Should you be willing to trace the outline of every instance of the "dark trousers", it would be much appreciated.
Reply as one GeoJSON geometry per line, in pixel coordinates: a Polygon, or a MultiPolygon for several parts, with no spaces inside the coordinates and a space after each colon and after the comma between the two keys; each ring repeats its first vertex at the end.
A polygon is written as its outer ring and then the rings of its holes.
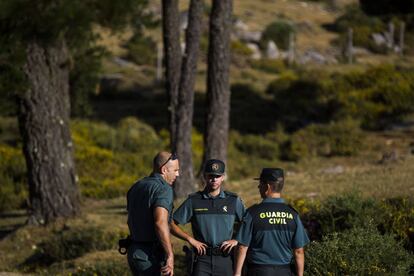
{"type": "Polygon", "coordinates": [[[192,276],[233,276],[233,264],[231,256],[220,256],[210,255],[212,256],[205,255],[197,256],[197,259],[194,265],[192,276]]]}
{"type": "Polygon", "coordinates": [[[147,243],[133,243],[128,249],[128,263],[132,273],[135,276],[159,276],[160,272],[161,264],[163,260],[163,253],[161,249],[157,244],[147,243]]]}
{"type": "Polygon", "coordinates": [[[290,265],[266,265],[248,264],[247,267],[247,275],[250,276],[292,276],[296,275],[291,271],[291,269],[290,265]]]}

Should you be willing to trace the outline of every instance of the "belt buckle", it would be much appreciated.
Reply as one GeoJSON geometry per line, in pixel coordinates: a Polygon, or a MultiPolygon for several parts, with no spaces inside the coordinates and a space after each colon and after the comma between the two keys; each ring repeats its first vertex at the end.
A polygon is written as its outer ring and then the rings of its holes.
{"type": "Polygon", "coordinates": [[[212,248],[212,255],[218,256],[222,255],[222,252],[220,248],[219,247],[216,247],[212,248]]]}

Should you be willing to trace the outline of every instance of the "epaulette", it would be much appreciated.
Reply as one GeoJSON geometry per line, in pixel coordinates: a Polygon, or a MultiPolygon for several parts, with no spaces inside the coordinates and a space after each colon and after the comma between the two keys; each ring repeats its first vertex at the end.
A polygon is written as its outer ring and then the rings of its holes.
{"type": "Polygon", "coordinates": [[[235,193],[227,191],[224,191],[224,193],[228,196],[237,197],[239,196],[235,193]]]}

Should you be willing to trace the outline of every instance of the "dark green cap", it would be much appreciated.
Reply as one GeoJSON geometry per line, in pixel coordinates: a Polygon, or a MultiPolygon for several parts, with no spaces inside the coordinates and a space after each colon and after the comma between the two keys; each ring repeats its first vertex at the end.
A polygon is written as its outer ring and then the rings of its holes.
{"type": "Polygon", "coordinates": [[[279,168],[263,168],[259,178],[255,178],[254,180],[259,180],[264,182],[269,181],[276,181],[280,180],[280,178],[284,179],[284,174],[283,169],[279,168]]]}
{"type": "Polygon", "coordinates": [[[225,165],[223,161],[216,159],[209,159],[211,160],[207,160],[204,167],[204,174],[219,175],[224,175],[225,173],[225,165]]]}

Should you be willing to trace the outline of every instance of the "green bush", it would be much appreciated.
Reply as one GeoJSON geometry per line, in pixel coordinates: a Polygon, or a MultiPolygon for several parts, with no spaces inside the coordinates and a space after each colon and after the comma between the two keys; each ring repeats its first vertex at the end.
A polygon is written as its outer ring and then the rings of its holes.
{"type": "Polygon", "coordinates": [[[362,149],[363,145],[364,136],[357,123],[349,120],[345,121],[335,122],[328,125],[320,125],[312,124],[294,133],[282,149],[282,157],[288,160],[297,161],[301,159],[313,156],[348,156],[357,154],[360,149],[362,149]]]}
{"type": "Polygon", "coordinates": [[[245,44],[238,40],[233,40],[232,42],[231,40],[231,45],[230,45],[232,53],[241,56],[250,57],[252,54],[253,53],[251,49],[245,44]]]}
{"type": "Polygon", "coordinates": [[[311,275],[407,275],[409,268],[412,263],[412,256],[402,247],[400,243],[396,242],[393,236],[388,234],[382,235],[377,231],[375,227],[365,220],[359,227],[340,233],[334,233],[327,236],[320,242],[312,242],[306,251],[305,273],[311,275]]]}
{"type": "Polygon", "coordinates": [[[136,34],[127,42],[126,47],[128,51],[127,58],[131,60],[139,65],[154,65],[156,60],[156,50],[157,46],[155,42],[151,38],[143,36],[142,34],[136,34]]]}
{"type": "Polygon", "coordinates": [[[274,74],[283,72],[286,68],[285,63],[280,59],[261,59],[257,60],[251,60],[250,63],[253,68],[259,70],[270,73],[274,73],[274,74]]]}
{"type": "Polygon", "coordinates": [[[274,142],[267,138],[260,135],[244,135],[237,138],[235,136],[231,137],[234,139],[234,144],[237,149],[244,154],[250,157],[256,157],[262,159],[270,160],[274,160],[279,158],[279,144],[274,142]]]}
{"type": "Polygon", "coordinates": [[[38,249],[40,254],[41,254],[52,262],[56,262],[78,258],[89,252],[112,249],[116,248],[119,239],[123,233],[119,233],[103,229],[103,228],[95,225],[91,226],[84,225],[86,226],[71,227],[67,227],[55,232],[51,238],[39,245],[38,249]]]}
{"type": "Polygon", "coordinates": [[[288,49],[289,45],[289,36],[290,34],[295,32],[295,29],[293,25],[289,22],[281,20],[279,20],[271,23],[267,26],[266,27],[263,33],[260,43],[262,48],[266,48],[267,42],[271,40],[275,42],[278,47],[285,50],[288,49]]]}
{"type": "Polygon", "coordinates": [[[26,170],[26,165],[21,150],[10,147],[6,145],[0,144],[0,212],[15,209],[23,206],[27,197],[26,170]]]}

